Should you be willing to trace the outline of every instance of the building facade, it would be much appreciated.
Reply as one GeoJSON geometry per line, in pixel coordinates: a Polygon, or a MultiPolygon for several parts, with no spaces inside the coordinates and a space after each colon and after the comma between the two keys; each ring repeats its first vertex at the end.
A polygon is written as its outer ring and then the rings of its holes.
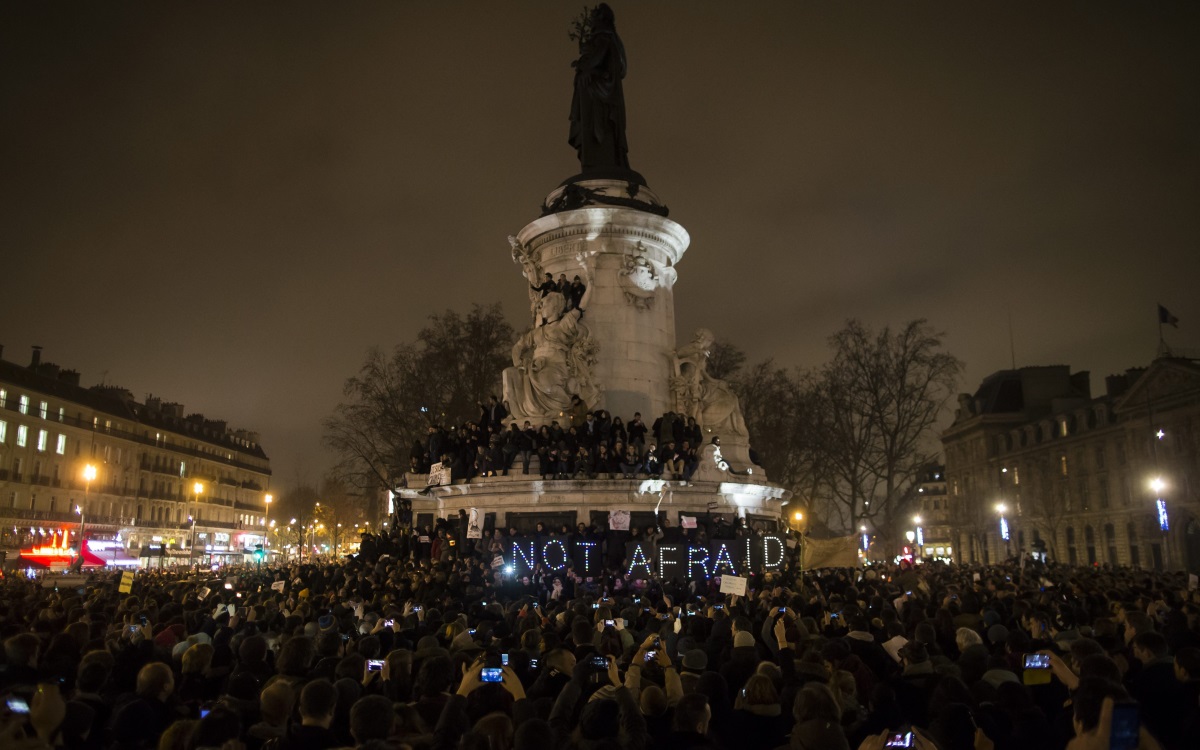
{"type": "Polygon", "coordinates": [[[265,543],[271,466],[254,433],[229,429],[226,424],[196,414],[185,416],[181,405],[152,397],[139,404],[127,390],[111,386],[80,387],[80,374],[43,361],[36,346],[29,366],[22,366],[0,359],[0,544],[11,566],[21,549],[52,544],[77,547],[80,530],[84,529],[90,551],[104,550],[99,556],[143,558],[143,564],[242,562],[245,551],[265,543]]]}
{"type": "Polygon", "coordinates": [[[942,435],[951,523],[956,532],[955,559],[964,562],[991,562],[1022,553],[1046,553],[1051,559],[1074,564],[1114,564],[1148,568],[1200,570],[1200,372],[1200,361],[1162,356],[1150,365],[1107,378],[1104,395],[1092,397],[1088,372],[1071,373],[1068,366],[1028,367],[997,372],[985,379],[975,394],[961,394],[954,422],[942,435]]]}
{"type": "Polygon", "coordinates": [[[951,524],[950,510],[947,495],[947,485],[944,465],[935,465],[926,470],[918,479],[917,504],[918,512],[914,522],[919,530],[919,534],[916,540],[919,555],[927,559],[952,559],[957,542],[951,524]]]}

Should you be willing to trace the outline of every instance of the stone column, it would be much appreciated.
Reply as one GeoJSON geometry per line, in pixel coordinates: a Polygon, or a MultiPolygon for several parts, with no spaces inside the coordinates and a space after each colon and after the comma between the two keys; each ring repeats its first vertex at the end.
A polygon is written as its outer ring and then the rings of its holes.
{"type": "MultiPolygon", "coordinates": [[[[649,425],[672,405],[668,384],[671,368],[670,356],[676,347],[673,296],[675,268],[691,240],[683,226],[657,214],[631,207],[594,204],[549,214],[525,226],[517,236],[539,273],[565,274],[569,281],[576,275],[586,278],[583,263],[591,269],[592,281],[591,295],[581,322],[587,326],[599,346],[594,378],[604,391],[599,403],[588,405],[593,409],[605,409],[627,422],[638,411],[649,425]]],[[[623,194],[629,184],[612,180],[589,180],[575,184],[610,195],[623,194]]],[[[658,206],[658,199],[645,187],[638,189],[637,200],[658,206]]],[[[551,206],[562,192],[561,186],[546,201],[551,206]]]]}

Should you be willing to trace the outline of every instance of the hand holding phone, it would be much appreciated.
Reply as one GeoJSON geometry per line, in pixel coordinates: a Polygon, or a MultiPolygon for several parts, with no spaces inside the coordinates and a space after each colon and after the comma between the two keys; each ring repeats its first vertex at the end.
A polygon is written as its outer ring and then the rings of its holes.
{"type": "Polygon", "coordinates": [[[502,668],[488,667],[482,667],[481,672],[480,681],[486,683],[498,683],[503,682],[503,672],[502,668]]]}

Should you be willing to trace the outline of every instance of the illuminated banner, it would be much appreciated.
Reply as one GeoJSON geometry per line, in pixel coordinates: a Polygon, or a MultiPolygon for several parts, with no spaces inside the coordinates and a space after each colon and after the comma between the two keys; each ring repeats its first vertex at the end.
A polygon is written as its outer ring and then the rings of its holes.
{"type": "MultiPolygon", "coordinates": [[[[646,542],[629,542],[625,544],[624,572],[636,578],[656,577],[664,580],[706,578],[715,575],[742,576],[784,568],[786,545],[783,537],[768,535],[760,538],[729,540],[714,540],[701,544],[685,542],[659,544],[657,550],[646,542]]],[[[586,540],[574,541],[560,537],[515,537],[507,540],[504,558],[513,575],[525,575],[541,565],[553,571],[565,571],[569,563],[579,575],[588,576],[600,574],[603,564],[600,542],[586,540]]]]}

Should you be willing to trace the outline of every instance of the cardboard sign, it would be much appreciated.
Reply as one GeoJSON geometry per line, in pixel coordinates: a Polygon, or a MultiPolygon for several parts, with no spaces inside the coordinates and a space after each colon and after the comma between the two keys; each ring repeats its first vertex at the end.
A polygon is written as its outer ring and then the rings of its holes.
{"type": "Polygon", "coordinates": [[[286,582],[282,581],[276,581],[271,584],[271,590],[274,591],[281,592],[285,592],[286,582]]]}
{"type": "Polygon", "coordinates": [[[697,528],[697,518],[693,516],[680,516],[680,528],[693,529],[697,528]]]}
{"type": "Polygon", "coordinates": [[[477,508],[472,508],[470,511],[466,536],[467,539],[482,539],[482,528],[479,522],[479,514],[477,508]]]}
{"type": "Polygon", "coordinates": [[[979,572],[975,572],[974,574],[973,572],[973,581],[978,583],[981,579],[981,575],[979,572]]]}
{"type": "Polygon", "coordinates": [[[443,485],[447,485],[451,484],[451,467],[440,462],[431,465],[427,480],[427,486],[443,485]]]}
{"type": "Polygon", "coordinates": [[[491,562],[491,568],[501,568],[504,564],[504,557],[500,555],[496,555],[491,562]]]}
{"type": "Polygon", "coordinates": [[[135,574],[131,571],[124,571],[122,574],[119,586],[119,593],[124,594],[130,593],[135,574]]]}
{"type": "Polygon", "coordinates": [[[724,575],[721,579],[720,591],[721,593],[745,596],[747,588],[747,578],[729,575],[724,575]]]}
{"type": "Polygon", "coordinates": [[[198,600],[203,601],[212,591],[207,587],[203,587],[198,591],[197,596],[198,600]]]}
{"type": "Polygon", "coordinates": [[[431,540],[429,536],[422,535],[418,537],[418,543],[423,544],[430,544],[431,540]]]}
{"type": "Polygon", "coordinates": [[[901,663],[900,649],[909,642],[902,636],[896,636],[881,645],[884,649],[897,663],[901,663]]]}

